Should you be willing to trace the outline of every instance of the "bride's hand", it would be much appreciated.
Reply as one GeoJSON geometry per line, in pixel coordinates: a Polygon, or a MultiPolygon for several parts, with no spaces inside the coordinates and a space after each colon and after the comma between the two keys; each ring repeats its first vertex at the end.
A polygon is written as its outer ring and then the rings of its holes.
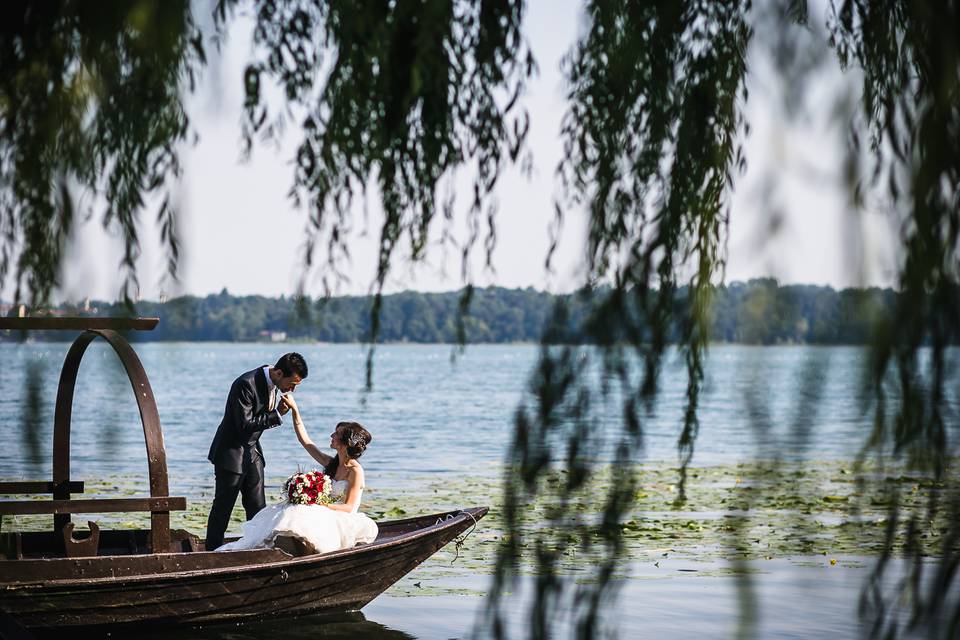
{"type": "Polygon", "coordinates": [[[299,416],[299,409],[297,404],[294,398],[292,393],[287,393],[282,398],[281,402],[285,404],[292,410],[295,417],[299,416]]]}

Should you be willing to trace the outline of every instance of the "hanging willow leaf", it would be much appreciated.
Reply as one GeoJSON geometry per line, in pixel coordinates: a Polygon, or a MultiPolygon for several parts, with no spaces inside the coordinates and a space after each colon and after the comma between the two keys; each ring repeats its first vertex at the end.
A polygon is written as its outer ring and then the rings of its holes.
{"type": "MultiPolygon", "coordinates": [[[[105,226],[118,230],[124,244],[122,263],[127,297],[133,297],[137,286],[135,262],[140,252],[138,230],[141,212],[154,193],[163,192],[180,173],[177,146],[186,139],[189,123],[181,98],[194,81],[194,72],[205,58],[188,2],[87,3],[66,1],[41,3],[13,0],[0,4],[0,190],[1,282],[13,274],[16,300],[44,306],[58,282],[64,246],[78,211],[69,205],[73,193],[94,194],[93,205],[105,226]]],[[[170,274],[174,276],[178,247],[172,209],[167,205],[161,215],[168,222],[162,239],[170,254],[170,274]]]]}

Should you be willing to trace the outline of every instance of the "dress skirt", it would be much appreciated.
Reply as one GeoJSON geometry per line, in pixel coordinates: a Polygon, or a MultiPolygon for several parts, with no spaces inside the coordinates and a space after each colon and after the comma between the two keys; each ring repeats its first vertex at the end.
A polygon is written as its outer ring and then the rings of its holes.
{"type": "Polygon", "coordinates": [[[263,509],[252,519],[244,524],[243,536],[237,540],[219,547],[217,551],[243,550],[275,547],[279,535],[297,539],[309,553],[324,553],[341,549],[351,548],[357,544],[374,542],[379,532],[375,522],[363,513],[354,513],[334,510],[322,505],[294,505],[286,503],[277,503],[263,509]]]}

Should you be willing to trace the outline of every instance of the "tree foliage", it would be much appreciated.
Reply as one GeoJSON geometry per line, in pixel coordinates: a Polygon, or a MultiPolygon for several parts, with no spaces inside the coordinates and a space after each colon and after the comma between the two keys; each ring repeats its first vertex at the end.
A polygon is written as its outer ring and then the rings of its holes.
{"type": "MultiPolygon", "coordinates": [[[[467,213],[470,236],[461,244],[465,278],[468,257],[481,232],[482,218],[487,222],[486,248],[488,263],[495,243],[494,208],[488,201],[504,165],[517,159],[529,128],[529,118],[517,101],[535,65],[521,33],[524,4],[518,0],[487,2],[341,2],[259,0],[256,5],[254,40],[260,54],[246,69],[244,138],[249,148],[258,132],[269,138],[282,126],[284,115],[272,119],[261,88],[266,79],[278,83],[285,90],[286,108],[299,107],[304,138],[297,151],[292,195],[296,204],[305,204],[310,212],[305,255],[308,268],[313,264],[318,243],[327,255],[320,277],[326,292],[348,255],[354,194],[365,192],[369,183],[375,184],[385,218],[381,227],[374,302],[371,317],[373,339],[379,334],[381,292],[399,242],[406,236],[411,259],[421,259],[438,210],[447,222],[443,239],[453,242],[454,197],[451,183],[458,168],[469,167],[474,177],[472,202],[467,213]],[[446,180],[448,197],[438,193],[446,180]]],[[[218,23],[224,24],[241,1],[222,0],[217,9],[218,23]]],[[[368,386],[372,380],[372,347],[367,360],[368,386]]],[[[470,288],[465,290],[464,305],[469,302],[470,288]]]]}
{"type": "MultiPolygon", "coordinates": [[[[883,194],[902,221],[904,259],[899,276],[901,295],[890,330],[875,341],[872,394],[875,411],[875,429],[870,440],[870,453],[882,460],[887,455],[907,462],[953,488],[959,481],[950,461],[957,445],[948,442],[945,424],[959,418],[946,401],[944,350],[957,336],[960,305],[956,290],[960,233],[960,149],[955,142],[960,134],[960,45],[955,35],[960,27],[960,2],[899,2],[884,8],[868,2],[847,0],[836,7],[829,27],[842,65],[858,67],[863,74],[863,121],[868,143],[855,136],[849,148],[850,155],[868,160],[872,167],[871,186],[883,194]],[[890,400],[884,382],[892,376],[897,382],[896,400],[890,400]],[[930,354],[922,353],[921,345],[932,344],[930,354]]],[[[876,569],[871,589],[865,590],[863,604],[874,635],[894,636],[905,631],[950,636],[960,633],[960,609],[946,610],[951,587],[956,588],[956,568],[960,555],[955,541],[960,533],[960,503],[941,504],[935,495],[924,510],[894,510],[893,521],[906,527],[910,537],[922,535],[923,524],[946,508],[951,527],[931,580],[925,584],[922,554],[913,546],[911,571],[901,586],[913,605],[911,617],[901,621],[893,605],[901,595],[884,588],[884,573],[892,554],[888,552],[876,569]]],[[[897,525],[890,525],[891,541],[897,525]]]]}
{"type": "MultiPolygon", "coordinates": [[[[610,343],[610,338],[594,333],[592,319],[605,312],[608,296],[617,294],[608,287],[557,296],[532,289],[475,288],[467,316],[462,315],[460,304],[464,292],[427,293],[410,291],[382,296],[378,342],[459,343],[461,329],[470,343],[548,342],[552,345],[610,343]],[[563,310],[561,318],[554,316],[558,307],[563,310]]],[[[899,296],[891,289],[844,289],[806,285],[779,286],[774,279],[757,279],[713,287],[708,315],[709,334],[713,342],[758,345],[809,344],[836,345],[867,345],[889,328],[899,296]]],[[[283,332],[289,339],[341,343],[372,342],[371,318],[374,296],[342,296],[316,299],[295,297],[235,296],[225,291],[203,297],[183,296],[163,302],[142,301],[136,306],[140,314],[161,319],[156,330],[131,337],[143,341],[243,341],[267,339],[272,332],[283,332]]],[[[692,315],[688,286],[679,287],[671,304],[671,322],[665,335],[671,346],[682,342],[687,319],[692,315]]],[[[62,304],[54,312],[75,315],[117,316],[126,312],[123,302],[90,301],[89,305],[62,304]]],[[[40,340],[65,338],[53,331],[35,336],[40,340]]],[[[638,332],[649,337],[653,329],[638,324],[638,332]]],[[[636,319],[642,315],[638,309],[627,310],[636,319]]],[[[10,339],[19,339],[19,334],[13,331],[10,339]]]]}
{"type": "MultiPolygon", "coordinates": [[[[546,527],[524,533],[536,550],[538,580],[543,583],[532,606],[534,637],[550,637],[553,621],[548,613],[559,594],[557,562],[570,547],[601,545],[604,553],[592,583],[578,587],[574,614],[578,636],[588,638],[600,633],[598,617],[622,550],[619,524],[630,508],[637,487],[632,465],[642,449],[642,415],[655,399],[660,363],[666,348],[675,289],[690,267],[688,299],[692,311],[680,332],[688,370],[687,407],[679,441],[682,491],[698,428],[697,406],[703,375],[703,354],[708,338],[707,309],[712,280],[720,269],[727,194],[739,164],[747,48],[750,36],[746,3],[677,2],[655,3],[586,2],[588,29],[566,60],[569,108],[562,127],[565,155],[558,171],[567,198],[556,206],[561,220],[566,207],[583,205],[589,213],[587,240],[588,283],[612,281],[615,288],[587,328],[597,344],[603,345],[601,376],[616,379],[623,412],[622,431],[610,435],[618,440],[611,489],[606,497],[599,539],[585,535],[571,542],[567,530],[589,531],[576,506],[596,463],[588,453],[597,448],[603,432],[592,409],[611,393],[609,385],[589,377],[590,364],[570,349],[544,349],[530,383],[537,401],[519,409],[505,486],[505,520],[510,531],[521,529],[520,510],[536,496],[546,494],[557,504],[546,527]],[[547,486],[544,477],[558,463],[567,470],[566,482],[547,486]],[[623,343],[640,357],[630,358],[623,343]]],[[[499,606],[504,591],[511,590],[524,537],[520,531],[501,546],[491,607],[494,630],[503,635],[499,606]]]]}
{"type": "Polygon", "coordinates": [[[203,45],[188,2],[36,2],[13,0],[0,6],[0,280],[5,285],[11,272],[16,283],[15,298],[45,304],[58,281],[64,248],[77,217],[99,214],[104,226],[118,231],[126,246],[121,265],[125,273],[124,295],[128,300],[137,294],[135,263],[139,253],[138,229],[144,209],[154,208],[169,257],[169,271],[174,277],[179,248],[169,183],[179,175],[178,147],[187,137],[190,123],[183,106],[183,92],[194,84],[196,67],[205,60],[203,45]]]}
{"type": "MultiPolygon", "coordinates": [[[[957,253],[960,224],[960,6],[956,0],[833,1],[826,16],[812,15],[804,0],[775,0],[753,8],[750,2],[585,0],[585,28],[564,63],[568,89],[554,247],[571,208],[588,212],[586,287],[612,287],[581,328],[600,347],[598,369],[570,349],[549,347],[571,316],[561,304],[543,335],[542,358],[529,380],[537,401],[518,408],[505,485],[505,520],[512,530],[500,549],[489,621],[497,635],[506,635],[499,606],[516,572],[519,548],[527,542],[536,550],[538,586],[531,610],[531,636],[551,636],[553,607],[564,588],[556,573],[556,556],[572,544],[599,547],[602,557],[592,581],[578,588],[574,615],[580,636],[596,634],[621,547],[619,523],[630,508],[635,480],[630,467],[642,454],[644,410],[655,402],[661,359],[674,330],[688,369],[687,411],[678,436],[681,488],[698,431],[697,408],[715,284],[722,279],[728,206],[735,180],[744,163],[746,80],[751,59],[770,60],[789,81],[793,100],[829,55],[859,73],[862,100],[854,114],[838,111],[849,131],[845,168],[853,210],[880,200],[902,225],[902,260],[890,321],[874,340],[872,379],[863,392],[876,424],[863,456],[913,465],[948,486],[956,483],[945,424],[956,419],[946,401],[944,349],[958,338],[957,253]],[[622,407],[615,473],[599,534],[572,543],[559,532],[583,530],[576,507],[586,478],[597,470],[588,452],[599,443],[594,409],[613,400],[622,407]],[[548,527],[524,531],[517,510],[539,495],[555,499],[548,527]],[[545,475],[560,464],[569,469],[564,484],[546,486],[545,475]]],[[[470,235],[458,246],[466,256],[482,235],[488,257],[497,236],[491,194],[503,169],[524,155],[528,119],[519,97],[536,64],[522,36],[522,0],[389,2],[224,0],[216,8],[218,29],[226,29],[238,7],[254,7],[256,52],[245,72],[246,115],[241,133],[249,146],[278,130],[289,112],[305,134],[296,156],[291,196],[309,210],[308,259],[325,250],[320,278],[336,277],[348,252],[353,197],[374,188],[384,207],[370,336],[381,332],[382,288],[405,237],[412,257],[421,257],[431,230],[440,225],[449,240],[457,216],[465,215],[470,235]],[[475,177],[471,203],[461,215],[447,187],[461,168],[475,177]],[[284,104],[274,109],[263,96],[267,82],[282,87],[284,104]]],[[[0,7],[0,225],[3,236],[0,280],[11,272],[32,301],[45,301],[56,284],[64,243],[77,214],[74,192],[93,193],[91,205],[126,241],[125,269],[133,279],[139,214],[178,172],[176,149],[189,131],[181,100],[204,56],[190,7],[186,2],[35,3],[11,0],[0,7]]],[[[960,506],[932,500],[922,512],[893,509],[891,541],[901,523],[914,536],[944,508],[951,526],[928,589],[919,552],[914,553],[911,574],[900,588],[915,608],[906,621],[896,615],[881,563],[863,601],[870,633],[893,637],[905,632],[954,637],[960,630],[960,610],[945,611],[948,588],[955,587],[960,506]]],[[[742,323],[795,312],[761,291],[744,298],[742,323]]],[[[159,207],[172,264],[177,255],[173,209],[166,198],[159,207]]],[[[746,329],[760,337],[775,329],[762,324],[746,329]]]]}

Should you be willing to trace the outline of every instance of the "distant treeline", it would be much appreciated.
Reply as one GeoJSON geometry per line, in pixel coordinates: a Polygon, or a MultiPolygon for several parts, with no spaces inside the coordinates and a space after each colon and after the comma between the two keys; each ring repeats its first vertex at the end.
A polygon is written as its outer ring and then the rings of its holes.
{"type": "MultiPolygon", "coordinates": [[[[460,315],[462,292],[434,293],[406,292],[384,296],[380,313],[379,342],[456,343],[461,325],[468,343],[538,342],[542,338],[549,319],[556,324],[549,334],[549,342],[576,343],[593,341],[581,331],[593,308],[609,294],[609,289],[561,296],[527,289],[475,288],[466,315],[460,315]]],[[[737,282],[715,288],[712,307],[712,341],[754,344],[812,343],[825,344],[862,344],[869,341],[878,324],[890,318],[897,294],[892,289],[836,289],[807,285],[780,286],[774,279],[756,279],[745,283],[737,282]]],[[[163,302],[139,302],[136,314],[161,318],[156,330],[134,336],[139,340],[190,341],[239,341],[279,339],[333,342],[360,342],[370,340],[372,296],[350,296],[322,299],[251,296],[234,296],[225,291],[204,297],[184,296],[163,302]]],[[[91,315],[125,315],[124,307],[118,303],[92,302],[90,308],[91,315]]],[[[680,289],[676,294],[674,315],[681,323],[686,315],[686,290],[680,289]]],[[[64,305],[57,311],[72,314],[83,311],[64,305]]],[[[679,336],[676,327],[671,338],[679,336]]]]}

